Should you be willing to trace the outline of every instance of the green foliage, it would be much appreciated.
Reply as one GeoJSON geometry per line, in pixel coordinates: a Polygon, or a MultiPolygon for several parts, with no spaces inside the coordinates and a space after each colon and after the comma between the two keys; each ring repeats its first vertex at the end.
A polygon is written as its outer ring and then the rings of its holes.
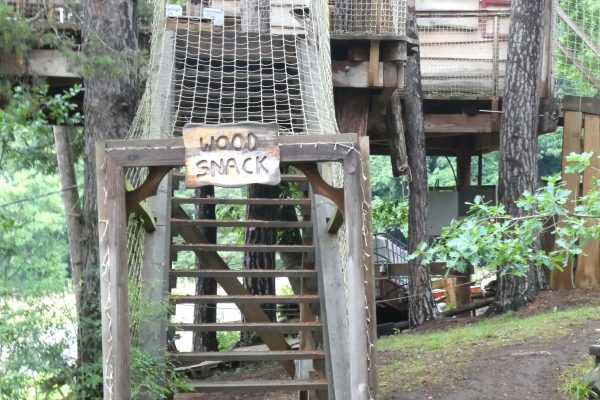
{"type": "Polygon", "coordinates": [[[39,197],[47,192],[61,188],[56,176],[39,176],[30,170],[10,174],[6,171],[0,178],[0,204],[5,205],[0,208],[0,290],[32,293],[40,291],[63,291],[68,283],[67,272],[68,248],[66,238],[66,229],[62,204],[59,194],[39,197]],[[6,204],[23,199],[27,201],[12,204],[6,204]]]}
{"type": "Polygon", "coordinates": [[[408,227],[408,202],[407,198],[388,199],[376,197],[372,201],[372,205],[374,232],[386,232],[400,230],[405,235],[407,235],[408,227]]]}
{"type": "Polygon", "coordinates": [[[165,364],[159,360],[135,347],[131,350],[132,391],[132,399],[143,397],[155,400],[170,399],[172,394],[176,394],[193,390],[192,389],[186,377],[175,372],[173,364],[165,364]]]}
{"type": "Polygon", "coordinates": [[[595,362],[593,357],[587,355],[578,362],[566,368],[562,373],[560,377],[560,389],[564,396],[569,400],[579,400],[600,399],[600,396],[589,387],[585,380],[586,375],[595,367],[595,362]]]}
{"type": "Polygon", "coordinates": [[[2,29],[0,29],[0,56],[5,56],[11,54],[18,55],[22,55],[28,51],[37,41],[36,32],[33,25],[22,19],[15,13],[14,8],[4,3],[0,3],[0,21],[2,21],[2,29]]]}
{"type": "MultiPolygon", "coordinates": [[[[444,228],[440,237],[431,247],[421,243],[420,250],[410,257],[424,256],[423,262],[445,261],[448,268],[465,272],[469,266],[487,268],[494,271],[499,267],[502,274],[524,275],[531,265],[553,268],[564,268],[572,257],[581,253],[581,246],[591,239],[600,237],[600,186],[598,181],[594,181],[594,186],[586,195],[580,197],[573,213],[565,207],[571,191],[565,189],[559,174],[546,178],[546,184],[534,193],[525,192],[522,198],[515,203],[521,211],[519,216],[510,216],[503,206],[484,203],[481,198],[476,198],[470,209],[469,216],[461,220],[456,220],[448,227],[444,228]],[[555,234],[557,250],[546,252],[538,247],[538,237],[549,225],[555,234]],[[562,219],[560,225],[555,224],[558,218],[562,219]]],[[[589,166],[591,154],[585,153],[580,155],[574,154],[567,157],[570,166],[566,172],[582,173],[589,166]]]]}
{"type": "Polygon", "coordinates": [[[229,351],[233,349],[240,340],[240,332],[220,331],[222,332],[217,332],[217,336],[218,350],[223,352],[224,351],[229,351]]]}
{"type": "MultiPolygon", "coordinates": [[[[46,84],[37,83],[28,87],[24,86],[17,86],[13,91],[4,108],[0,110],[0,163],[6,168],[12,170],[23,168],[32,168],[46,174],[56,172],[56,159],[51,124],[68,125],[76,125],[82,121],[82,116],[77,110],[77,105],[72,101],[83,89],[79,84],[60,94],[48,96],[48,88],[46,84]]],[[[72,138],[72,151],[75,161],[80,154],[83,143],[81,131],[75,130],[76,137],[72,138]]]]}
{"type": "Polygon", "coordinates": [[[0,325],[0,393],[0,399],[22,400],[53,399],[70,399],[70,386],[74,384],[73,365],[73,354],[76,330],[73,321],[73,306],[64,301],[66,293],[49,294],[44,292],[29,296],[13,295],[5,292],[0,298],[0,314],[2,321],[0,325]]]}

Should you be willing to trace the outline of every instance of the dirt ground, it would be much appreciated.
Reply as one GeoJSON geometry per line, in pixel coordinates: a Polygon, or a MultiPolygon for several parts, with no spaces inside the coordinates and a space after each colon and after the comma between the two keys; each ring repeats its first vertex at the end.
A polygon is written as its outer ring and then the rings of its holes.
{"type": "MultiPolygon", "coordinates": [[[[565,367],[580,360],[583,355],[587,353],[590,343],[600,337],[600,322],[596,321],[587,322],[570,326],[567,334],[563,337],[516,344],[501,348],[490,347],[483,345],[476,347],[460,368],[460,376],[442,385],[425,384],[405,390],[401,375],[397,381],[397,389],[394,388],[394,381],[386,389],[387,394],[378,397],[382,400],[481,400],[564,400],[558,389],[558,378],[565,367]]],[[[546,311],[566,309],[575,305],[592,304],[600,304],[600,291],[575,290],[568,292],[544,292],[535,301],[516,314],[526,316],[546,311]]],[[[287,400],[298,399],[294,393],[277,393],[268,395],[262,394],[213,394],[182,396],[180,400],[202,399],[235,400],[287,400]]],[[[462,318],[444,318],[419,328],[414,334],[434,330],[450,329],[477,321],[480,317],[466,317],[462,318]]],[[[236,379],[263,379],[267,380],[286,379],[279,366],[272,366],[261,370],[248,369],[239,374],[236,379]]],[[[387,354],[379,354],[378,365],[383,366],[390,362],[387,354]]],[[[233,372],[224,372],[222,376],[212,379],[223,379],[233,372]]],[[[448,368],[453,368],[453,360],[441,360],[449,362],[448,368]]]]}

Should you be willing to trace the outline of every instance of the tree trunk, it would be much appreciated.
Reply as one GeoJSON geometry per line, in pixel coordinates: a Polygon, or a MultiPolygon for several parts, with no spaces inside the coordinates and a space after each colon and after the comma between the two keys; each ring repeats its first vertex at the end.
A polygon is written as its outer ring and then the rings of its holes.
{"type": "MultiPolygon", "coordinates": [[[[426,156],[421,78],[419,52],[413,52],[408,56],[405,71],[406,140],[406,146],[411,175],[409,179],[409,212],[408,219],[409,253],[416,251],[420,243],[428,241],[427,228],[427,174],[425,166],[426,156]]],[[[409,273],[409,321],[411,325],[419,325],[434,319],[439,315],[432,295],[429,270],[421,264],[421,257],[408,261],[409,273]]],[[[415,4],[414,0],[409,0],[407,4],[407,36],[417,39],[415,4]]]]}
{"type": "MultiPolygon", "coordinates": [[[[539,79],[541,63],[541,39],[544,1],[536,0],[513,0],[511,22],[509,30],[509,43],[504,97],[503,102],[503,116],[501,120],[499,181],[498,190],[499,201],[512,216],[519,216],[524,213],[514,203],[527,191],[533,192],[537,186],[537,138],[539,95],[539,79]]],[[[548,288],[544,271],[531,265],[525,277],[518,277],[510,273],[498,275],[496,311],[514,310],[536,297],[539,290],[548,288]]]]}
{"type": "Polygon", "coordinates": [[[388,135],[388,139],[390,151],[390,159],[392,167],[393,176],[397,177],[402,175],[409,174],[408,160],[406,150],[406,141],[402,116],[402,108],[400,95],[396,90],[393,94],[388,105],[386,115],[386,128],[388,135]]]}
{"type": "MultiPolygon", "coordinates": [[[[246,252],[244,258],[244,269],[275,269],[275,254],[266,252],[246,252]]],[[[252,227],[246,229],[245,240],[245,244],[254,244],[275,245],[277,240],[276,229],[272,228],[260,228],[252,227]]],[[[274,278],[244,278],[244,285],[250,295],[275,295],[275,282],[274,278]]],[[[254,220],[276,220],[279,214],[279,207],[259,205],[248,205],[247,215],[247,219],[254,220]]],[[[257,184],[248,186],[248,198],[277,198],[279,194],[279,190],[277,186],[262,185],[257,184]]],[[[242,332],[240,342],[245,345],[255,344],[258,338],[255,332],[242,332]]],[[[275,304],[265,304],[261,306],[271,321],[275,321],[276,315],[275,304]]]]}
{"type": "MultiPolygon", "coordinates": [[[[218,351],[216,331],[210,332],[194,332],[193,349],[195,352],[218,351]]],[[[196,304],[194,312],[194,323],[215,323],[217,313],[216,304],[196,304]]],[[[196,285],[196,295],[217,295],[217,281],[213,278],[198,278],[196,285]]],[[[196,219],[216,219],[215,205],[203,204],[196,207],[196,219]]],[[[209,243],[216,243],[217,239],[217,227],[206,227],[200,228],[209,243]]],[[[215,193],[214,186],[204,186],[196,189],[196,196],[200,198],[214,197],[215,193]]],[[[202,269],[211,268],[205,264],[198,258],[196,258],[196,269],[202,269]]]]}
{"type": "Polygon", "coordinates": [[[131,0],[109,0],[103,1],[85,0],[83,7],[83,51],[90,66],[84,77],[85,94],[83,108],[85,116],[85,143],[84,147],[85,159],[83,221],[82,241],[85,251],[85,260],[81,275],[81,306],[79,314],[78,351],[79,370],[84,372],[79,377],[77,399],[95,399],[102,398],[102,380],[98,379],[102,374],[102,367],[99,263],[98,256],[97,188],[96,183],[95,144],[99,140],[124,138],[133,119],[140,94],[140,85],[137,70],[138,47],[135,30],[136,20],[135,2],[131,0]]]}
{"type": "Polygon", "coordinates": [[[72,156],[69,135],[70,128],[65,126],[53,126],[57,163],[61,181],[63,204],[67,221],[67,231],[70,253],[70,259],[72,283],[75,294],[77,311],[79,309],[80,301],[80,293],[81,273],[84,260],[81,240],[82,236],[82,231],[81,208],[75,173],[74,164],[72,156]]]}

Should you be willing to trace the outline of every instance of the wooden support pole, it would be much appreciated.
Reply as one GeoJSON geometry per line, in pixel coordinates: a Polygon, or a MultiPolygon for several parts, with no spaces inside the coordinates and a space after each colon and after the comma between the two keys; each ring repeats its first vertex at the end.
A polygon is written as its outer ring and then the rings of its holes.
{"type": "Polygon", "coordinates": [[[365,292],[367,316],[367,329],[368,375],[369,381],[370,397],[377,398],[378,381],[377,368],[377,352],[376,347],[377,329],[375,283],[375,268],[373,260],[373,231],[371,201],[372,200],[370,174],[370,164],[369,139],[366,135],[365,137],[359,137],[359,143],[360,161],[359,180],[361,185],[363,226],[362,232],[365,237],[363,241],[363,247],[362,257],[364,272],[365,292]]]}
{"type": "Polygon", "coordinates": [[[462,152],[457,155],[457,187],[466,187],[471,185],[471,154],[466,152],[462,152]]]}
{"type": "Polygon", "coordinates": [[[367,400],[369,396],[369,381],[367,367],[368,363],[367,359],[368,349],[366,330],[365,274],[363,262],[363,254],[365,247],[363,233],[361,181],[362,177],[360,162],[358,155],[351,151],[343,162],[345,198],[345,216],[347,269],[348,313],[350,360],[350,375],[352,391],[352,400],[367,400]]]}
{"type": "MultiPolygon", "coordinates": [[[[579,174],[569,174],[565,173],[566,165],[566,156],[572,153],[581,153],[582,149],[581,144],[581,132],[583,124],[583,114],[580,112],[566,111],[564,118],[563,143],[562,154],[562,179],[565,184],[565,189],[572,191],[565,206],[568,211],[574,211],[580,190],[579,174]]],[[[573,269],[575,261],[572,261],[561,271],[555,269],[550,272],[550,286],[552,290],[567,290],[573,288],[573,269]]]]}
{"type": "Polygon", "coordinates": [[[391,96],[386,115],[386,129],[388,136],[389,145],[393,176],[396,177],[406,174],[409,168],[406,148],[406,142],[404,128],[404,124],[402,118],[402,108],[400,96],[399,92],[394,92],[391,96]]]}

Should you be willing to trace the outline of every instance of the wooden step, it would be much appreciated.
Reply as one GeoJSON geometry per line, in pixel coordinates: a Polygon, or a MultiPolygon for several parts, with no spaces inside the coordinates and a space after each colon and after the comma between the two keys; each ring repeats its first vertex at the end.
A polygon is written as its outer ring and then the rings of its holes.
{"type": "MultiPolygon", "coordinates": [[[[191,381],[190,384],[194,390],[204,392],[262,392],[285,391],[294,391],[327,390],[327,382],[322,378],[317,380],[294,380],[242,381],[233,382],[229,381],[216,382],[200,381],[191,381]]],[[[179,399],[192,400],[196,398],[191,395],[182,395],[179,399]]]]}
{"type": "Polygon", "coordinates": [[[317,271],[313,270],[270,270],[258,269],[236,270],[223,270],[201,269],[199,270],[170,270],[168,274],[172,277],[198,277],[206,278],[235,277],[278,277],[301,278],[308,278],[317,276],[317,271]]]}
{"type": "Polygon", "coordinates": [[[171,251],[177,252],[178,251],[194,251],[209,252],[226,251],[257,252],[282,252],[286,253],[301,252],[310,252],[314,251],[314,246],[310,245],[262,245],[258,244],[254,245],[249,244],[241,245],[206,244],[200,244],[183,243],[179,244],[171,244],[171,251]]]}
{"type": "Polygon", "coordinates": [[[211,227],[253,227],[262,228],[285,229],[308,228],[312,227],[312,221],[280,221],[258,220],[224,220],[202,219],[196,219],[192,220],[188,219],[176,219],[171,219],[171,224],[175,226],[180,226],[211,227]]]}
{"type": "Polygon", "coordinates": [[[302,350],[280,351],[240,351],[220,352],[168,353],[169,358],[179,364],[196,364],[201,362],[210,361],[233,362],[240,361],[272,361],[295,360],[318,359],[324,359],[324,352],[321,350],[314,350],[306,351],[302,350]]]}
{"type": "Polygon", "coordinates": [[[287,296],[267,295],[237,295],[231,296],[209,295],[196,295],[194,296],[169,296],[169,299],[175,304],[185,304],[189,303],[200,304],[226,303],[253,304],[284,304],[307,303],[319,303],[320,295],[291,295],[287,296]]]}
{"type": "Polygon", "coordinates": [[[322,324],[319,322],[302,322],[280,323],[272,322],[274,323],[203,323],[199,324],[183,323],[173,323],[169,325],[179,331],[207,332],[220,331],[276,331],[285,332],[308,331],[314,331],[322,328],[322,324]]]}
{"type": "Polygon", "coordinates": [[[188,198],[175,197],[171,199],[173,204],[196,204],[203,205],[201,204],[218,205],[277,205],[304,206],[310,206],[312,200],[308,199],[276,198],[278,199],[258,198],[252,198],[246,199],[242,198],[238,199],[210,198],[198,198],[194,197],[188,198]]]}

